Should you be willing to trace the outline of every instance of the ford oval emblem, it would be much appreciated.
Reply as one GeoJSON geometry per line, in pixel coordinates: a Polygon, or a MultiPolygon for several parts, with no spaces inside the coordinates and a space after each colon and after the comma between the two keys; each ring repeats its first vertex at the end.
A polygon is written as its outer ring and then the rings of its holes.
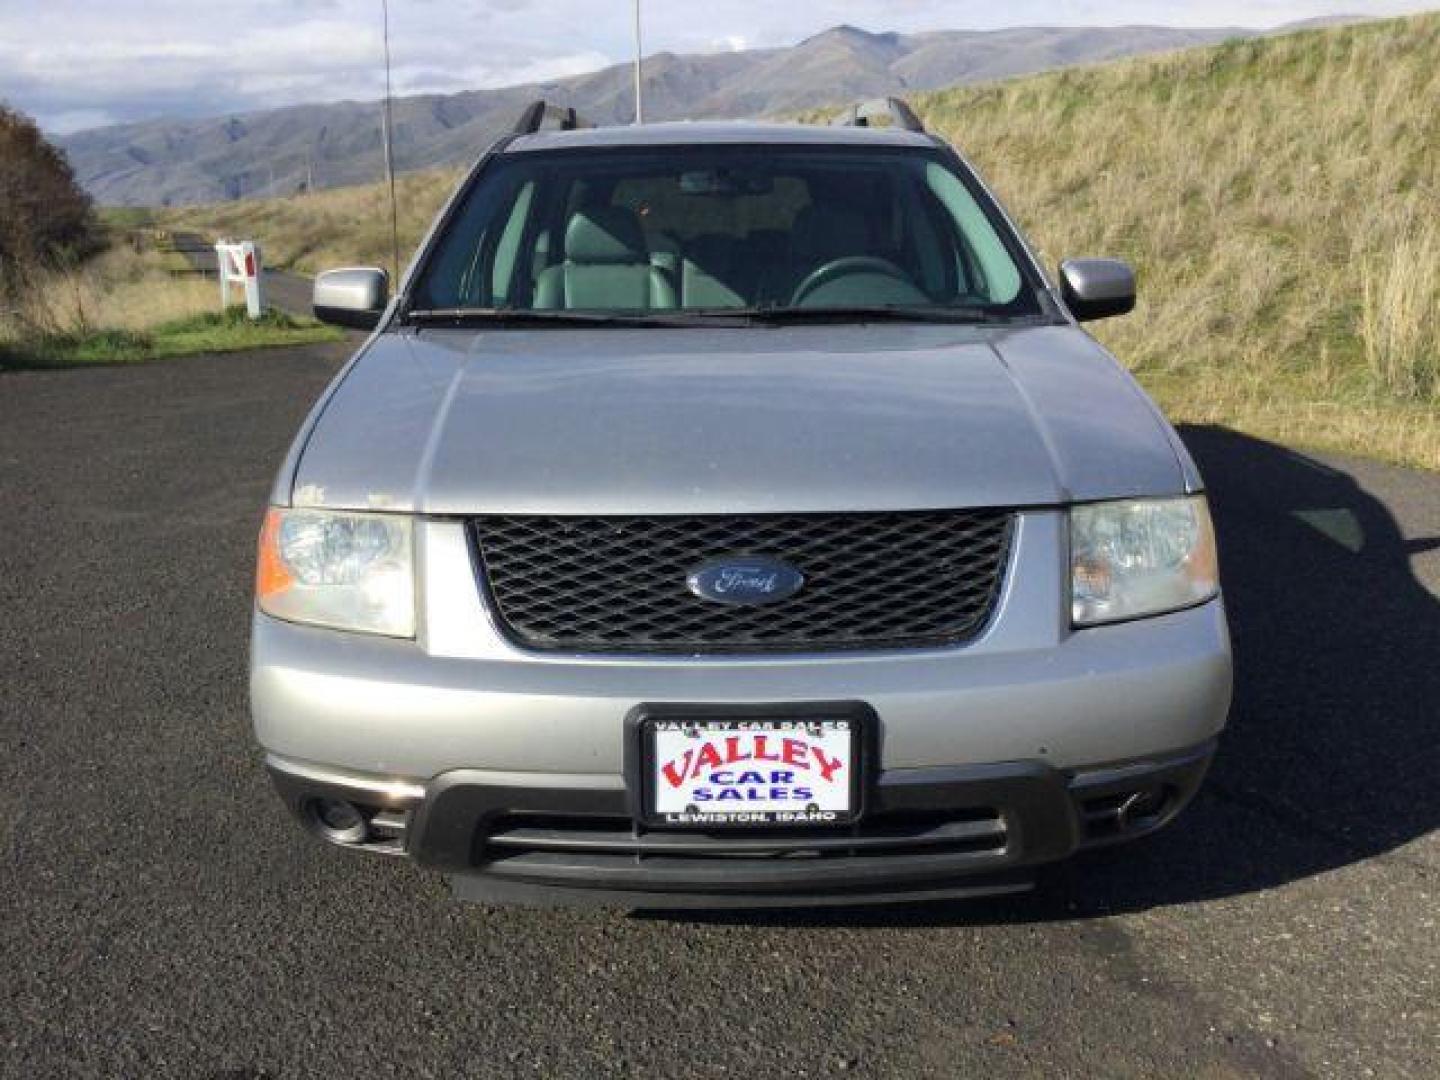
{"type": "Polygon", "coordinates": [[[762,556],[736,556],[709,561],[688,575],[687,584],[691,592],[702,599],[726,605],[757,606],[775,603],[793,596],[804,584],[804,576],[795,568],[780,560],[762,556]]]}

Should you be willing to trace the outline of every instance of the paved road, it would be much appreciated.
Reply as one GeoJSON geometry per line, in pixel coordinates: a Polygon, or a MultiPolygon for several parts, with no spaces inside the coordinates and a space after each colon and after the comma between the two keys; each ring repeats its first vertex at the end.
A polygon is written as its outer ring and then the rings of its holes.
{"type": "Polygon", "coordinates": [[[1193,810],[1160,840],[1083,860],[1047,876],[1038,893],[1016,901],[844,913],[683,917],[487,909],[453,903],[442,881],[406,866],[329,849],[299,833],[270,793],[249,740],[243,688],[251,545],[272,470],[300,416],[341,358],[340,346],[113,369],[0,376],[0,830],[0,1076],[13,1077],[666,1076],[1247,1075],[1439,1076],[1440,816],[1440,478],[1351,460],[1319,462],[1217,429],[1187,432],[1215,486],[1240,661],[1238,709],[1211,781],[1193,810]]]}

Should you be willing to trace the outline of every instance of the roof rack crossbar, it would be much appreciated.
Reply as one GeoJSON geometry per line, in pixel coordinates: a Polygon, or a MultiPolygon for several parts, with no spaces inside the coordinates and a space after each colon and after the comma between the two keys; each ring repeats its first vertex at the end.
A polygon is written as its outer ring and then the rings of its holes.
{"type": "Polygon", "coordinates": [[[894,97],[885,97],[855,103],[836,116],[832,121],[833,126],[860,127],[871,127],[871,120],[888,115],[893,125],[906,131],[923,134],[926,130],[924,125],[914,111],[904,100],[894,97]]]}
{"type": "Polygon", "coordinates": [[[591,126],[580,118],[574,108],[557,106],[542,100],[536,100],[525,108],[513,129],[513,134],[522,135],[532,134],[541,130],[547,121],[553,121],[560,131],[568,131],[591,126]]]}

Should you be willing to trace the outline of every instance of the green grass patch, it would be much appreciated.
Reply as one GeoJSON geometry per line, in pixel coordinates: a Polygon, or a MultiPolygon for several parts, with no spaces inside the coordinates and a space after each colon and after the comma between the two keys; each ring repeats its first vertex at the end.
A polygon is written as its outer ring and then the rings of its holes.
{"type": "Polygon", "coordinates": [[[58,334],[17,341],[0,341],[0,370],[47,369],[136,363],[159,359],[335,341],[343,339],[341,330],[272,310],[258,320],[250,320],[241,307],[222,312],[214,312],[165,323],[145,331],[101,330],[83,334],[58,334]]]}

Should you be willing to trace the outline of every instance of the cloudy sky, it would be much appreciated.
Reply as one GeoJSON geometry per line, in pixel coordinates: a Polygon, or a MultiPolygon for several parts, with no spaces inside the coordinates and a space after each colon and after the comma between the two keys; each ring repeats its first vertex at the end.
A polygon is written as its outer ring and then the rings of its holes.
{"type": "MultiPolygon", "coordinates": [[[[29,112],[56,134],[116,122],[164,116],[211,115],[299,102],[378,97],[383,90],[378,0],[0,0],[0,99],[29,112]]],[[[1265,27],[1326,13],[1397,14],[1440,7],[1440,0],[1006,0],[799,0],[645,0],[646,50],[699,51],[790,44],[831,25],[847,22],[870,30],[985,29],[1008,25],[1112,25],[1130,23],[1265,27]]],[[[631,0],[390,0],[397,92],[440,92],[508,84],[593,70],[631,54],[631,0]]]]}

